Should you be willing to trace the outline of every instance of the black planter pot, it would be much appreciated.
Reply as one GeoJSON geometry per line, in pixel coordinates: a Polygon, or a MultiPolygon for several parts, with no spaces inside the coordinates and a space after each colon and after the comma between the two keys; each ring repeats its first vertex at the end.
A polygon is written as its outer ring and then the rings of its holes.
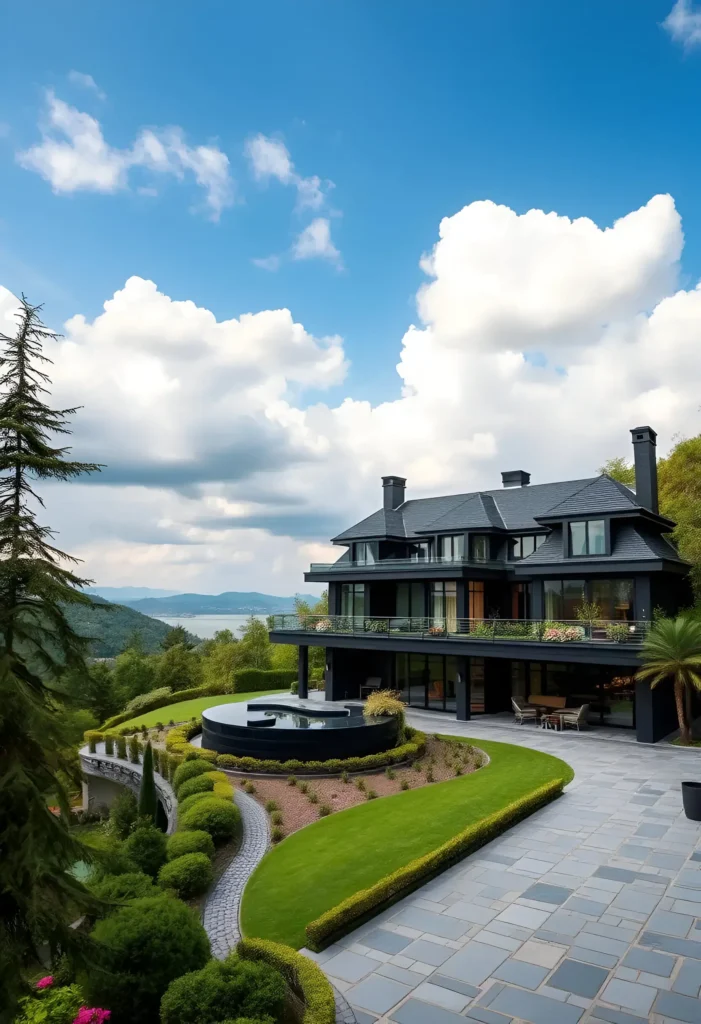
{"type": "Polygon", "coordinates": [[[686,817],[690,820],[697,821],[701,821],[701,782],[691,781],[683,781],[681,784],[682,792],[683,806],[686,817]]]}

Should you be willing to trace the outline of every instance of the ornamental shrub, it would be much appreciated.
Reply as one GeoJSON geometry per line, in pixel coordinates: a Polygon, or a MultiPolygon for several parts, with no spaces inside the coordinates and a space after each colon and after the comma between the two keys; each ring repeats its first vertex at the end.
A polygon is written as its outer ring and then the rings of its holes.
{"type": "Polygon", "coordinates": [[[77,985],[60,987],[53,985],[36,992],[20,1001],[18,1014],[14,1018],[15,1024],[72,1024],[85,1000],[81,990],[77,985]]]}
{"type": "Polygon", "coordinates": [[[143,711],[147,707],[151,707],[163,698],[170,698],[172,691],[170,687],[160,687],[160,688],[138,695],[128,702],[124,708],[124,713],[128,712],[132,714],[143,711]]]}
{"type": "Polygon", "coordinates": [[[211,858],[214,854],[215,850],[212,838],[207,832],[194,830],[187,832],[177,832],[167,838],[167,862],[191,853],[202,853],[211,858]]]}
{"type": "Polygon", "coordinates": [[[212,766],[208,761],[203,759],[199,760],[187,760],[179,765],[175,771],[172,782],[174,791],[178,796],[180,786],[185,782],[195,777],[212,771],[212,766]]]}
{"type": "Polygon", "coordinates": [[[182,801],[178,803],[178,820],[181,821],[185,813],[196,803],[203,799],[209,799],[215,794],[207,792],[203,792],[193,794],[182,801]]]}
{"type": "Polygon", "coordinates": [[[232,786],[228,781],[222,782],[217,781],[214,785],[213,794],[215,796],[232,802],[234,798],[234,790],[232,786]]]}
{"type": "Polygon", "coordinates": [[[160,1000],[172,980],[188,971],[197,970],[205,965],[210,955],[209,940],[197,916],[182,901],[159,896],[135,900],[98,922],[91,934],[97,945],[99,961],[84,978],[84,988],[92,1004],[110,1007],[113,1013],[112,1024],[151,1024],[159,1019],[160,1000]]]}
{"type": "Polygon", "coordinates": [[[144,873],[155,877],[166,858],[166,835],[153,825],[138,827],[124,842],[124,850],[127,855],[144,873]]]}
{"type": "Polygon", "coordinates": [[[132,735],[129,740],[128,746],[129,760],[133,763],[138,764],[139,762],[140,746],[139,741],[136,735],[132,735]]]}
{"type": "Polygon", "coordinates": [[[181,899],[189,899],[206,891],[213,882],[213,872],[210,859],[205,853],[193,852],[184,854],[168,862],[162,866],[158,874],[158,885],[164,889],[173,889],[181,899]]]}
{"type": "Polygon", "coordinates": [[[210,834],[215,844],[223,843],[233,838],[237,832],[240,824],[240,812],[235,804],[219,798],[208,796],[198,801],[194,806],[188,808],[180,820],[180,826],[184,831],[203,830],[210,834]]]}
{"type": "Polygon", "coordinates": [[[122,789],[116,798],[110,810],[110,820],[119,838],[124,839],[129,833],[138,815],[138,806],[136,796],[129,789],[122,789]]]}
{"type": "Polygon", "coordinates": [[[90,889],[97,898],[109,902],[119,902],[142,897],[157,895],[158,891],[151,877],[143,872],[130,872],[119,875],[105,875],[100,880],[90,884],[90,889]]]}
{"type": "Polygon", "coordinates": [[[230,1020],[236,1016],[258,1020],[267,1018],[280,1019],[285,1004],[286,990],[285,981],[279,972],[266,964],[240,959],[234,955],[223,961],[212,960],[201,970],[194,971],[176,979],[170,985],[161,1002],[161,1024],[217,1024],[225,1019],[230,1020]]]}
{"type": "Polygon", "coordinates": [[[232,693],[241,693],[256,692],[275,689],[285,689],[290,686],[293,681],[297,679],[298,673],[297,669],[291,670],[269,670],[250,668],[245,668],[234,672],[232,693]]]}
{"type": "MultiPolygon", "coordinates": [[[[180,783],[177,792],[179,800],[184,800],[193,793],[206,792],[211,792],[214,788],[214,781],[207,774],[203,773],[186,780],[180,783]]],[[[186,762],[182,767],[190,763],[197,763],[195,762],[186,762]]]]}
{"type": "Polygon", "coordinates": [[[105,747],[105,754],[109,756],[114,756],[114,747],[115,739],[114,734],[106,733],[104,737],[105,747]]]}
{"type": "Polygon", "coordinates": [[[122,735],[117,738],[116,743],[116,757],[122,760],[127,760],[127,745],[125,736],[122,735]]]}
{"type": "Polygon", "coordinates": [[[288,946],[261,939],[244,939],[239,942],[236,952],[244,960],[263,961],[281,972],[291,990],[302,996],[305,1007],[303,1024],[335,1024],[336,1018],[335,1002],[333,989],[325,974],[315,962],[288,946]]]}

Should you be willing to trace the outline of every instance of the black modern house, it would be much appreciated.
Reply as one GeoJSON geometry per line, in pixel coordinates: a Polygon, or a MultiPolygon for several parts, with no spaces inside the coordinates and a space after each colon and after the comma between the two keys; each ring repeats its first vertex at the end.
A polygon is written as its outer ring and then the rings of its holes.
{"type": "Polygon", "coordinates": [[[642,641],[655,614],[672,615],[692,602],[687,568],[668,536],[675,524],[658,513],[656,432],[648,426],[632,429],[636,488],[632,489],[607,476],[533,485],[527,472],[503,472],[501,489],[406,500],[404,477],[384,476],[382,507],[332,540],[346,549],[334,564],[312,564],[304,580],[329,584],[329,615],[320,616],[275,615],[271,632],[271,641],[300,645],[300,695],[306,696],[309,645],[326,647],[326,699],[356,699],[374,685],[399,690],[407,705],[455,714],[460,720],[510,710],[512,696],[524,700],[542,695],[565,697],[568,706],[589,705],[589,723],[635,729],[639,741],[656,742],[676,726],[671,687],[651,688],[634,680],[642,641]]]}

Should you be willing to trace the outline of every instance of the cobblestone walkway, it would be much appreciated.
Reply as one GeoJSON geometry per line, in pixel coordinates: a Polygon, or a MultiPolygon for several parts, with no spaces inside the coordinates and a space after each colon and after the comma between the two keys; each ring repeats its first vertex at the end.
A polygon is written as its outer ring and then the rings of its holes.
{"type": "Polygon", "coordinates": [[[426,730],[522,744],[563,757],[577,774],[563,796],[317,956],[330,980],[345,993],[359,1023],[446,1024],[527,1022],[531,1024],[679,1024],[701,1024],[701,823],[687,821],[681,809],[680,780],[701,778],[701,753],[550,733],[526,725],[518,730],[447,720],[441,716],[409,714],[410,723],[426,730]]]}
{"type": "Polygon", "coordinates": [[[203,925],[210,939],[213,957],[224,959],[240,940],[239,911],[243,890],[249,877],[265,853],[269,843],[268,817],[265,811],[253,798],[240,791],[236,791],[235,800],[242,814],[243,840],[239,852],[229,865],[208,897],[203,911],[203,925]]]}

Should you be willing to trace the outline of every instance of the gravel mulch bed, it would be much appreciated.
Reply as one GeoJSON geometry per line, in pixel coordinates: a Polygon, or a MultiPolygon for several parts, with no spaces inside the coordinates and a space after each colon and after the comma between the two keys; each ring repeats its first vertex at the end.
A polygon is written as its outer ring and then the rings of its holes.
{"type": "Polygon", "coordinates": [[[481,766],[482,754],[466,744],[452,744],[431,736],[427,741],[425,756],[411,766],[397,767],[388,774],[385,770],[349,777],[345,784],[341,778],[312,778],[298,775],[296,785],[290,785],[285,777],[273,776],[248,780],[232,773],[227,773],[234,784],[250,793],[250,786],[254,787],[253,797],[264,807],[268,801],[274,801],[282,818],[281,828],[286,836],[309,824],[321,817],[320,808],[328,807],[331,813],[366,802],[368,793],[375,793],[377,798],[396,794],[401,791],[403,781],[413,790],[473,772],[481,766]],[[316,803],[309,800],[312,795],[317,797],[316,803]]]}

